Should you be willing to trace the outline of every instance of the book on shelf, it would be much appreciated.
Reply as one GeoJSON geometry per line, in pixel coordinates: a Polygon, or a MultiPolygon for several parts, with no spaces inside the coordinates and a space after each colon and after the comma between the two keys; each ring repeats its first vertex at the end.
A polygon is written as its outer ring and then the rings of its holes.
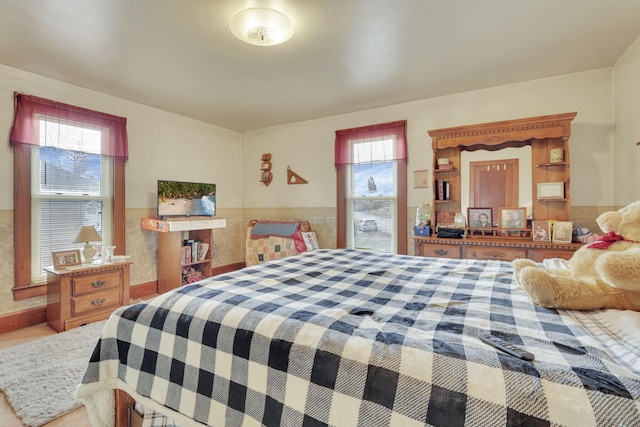
{"type": "Polygon", "coordinates": [[[202,242],[200,248],[200,253],[199,260],[201,261],[206,259],[209,248],[209,244],[204,242],[202,242]]]}
{"type": "Polygon", "coordinates": [[[438,165],[437,170],[453,170],[454,168],[453,164],[449,163],[450,164],[442,164],[438,165]]]}
{"type": "Polygon", "coordinates": [[[436,196],[437,200],[450,200],[450,182],[442,179],[438,179],[436,183],[437,185],[437,192],[436,196]]]}
{"type": "Polygon", "coordinates": [[[182,263],[187,264],[201,261],[205,259],[209,248],[209,244],[201,242],[202,241],[192,239],[188,239],[183,241],[183,248],[182,263]]]}
{"type": "Polygon", "coordinates": [[[437,200],[445,200],[444,195],[444,182],[442,179],[438,179],[437,182],[437,200]]]}

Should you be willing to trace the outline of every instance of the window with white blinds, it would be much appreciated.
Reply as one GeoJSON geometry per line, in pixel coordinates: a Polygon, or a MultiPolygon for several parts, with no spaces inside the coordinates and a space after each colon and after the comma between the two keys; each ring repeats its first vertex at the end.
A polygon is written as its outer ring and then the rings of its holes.
{"type": "Polygon", "coordinates": [[[72,243],[74,237],[81,225],[93,225],[104,240],[94,245],[100,254],[102,246],[110,245],[112,221],[113,163],[109,157],[100,154],[102,140],[108,137],[108,129],[76,122],[71,122],[40,115],[37,119],[37,129],[40,146],[33,149],[31,159],[31,178],[32,278],[33,283],[42,283],[47,280],[43,267],[52,265],[51,251],[60,251],[80,248],[79,244],[72,243]]]}

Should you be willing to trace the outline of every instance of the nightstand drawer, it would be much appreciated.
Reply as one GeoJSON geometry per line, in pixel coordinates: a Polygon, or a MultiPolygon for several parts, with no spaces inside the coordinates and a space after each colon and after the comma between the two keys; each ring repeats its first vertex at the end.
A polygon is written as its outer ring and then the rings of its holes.
{"type": "Polygon", "coordinates": [[[465,258],[469,259],[488,260],[495,260],[512,261],[518,258],[527,258],[527,249],[519,249],[496,247],[469,247],[465,249],[465,258]]]}
{"type": "Polygon", "coordinates": [[[85,294],[105,290],[103,289],[115,288],[119,287],[122,282],[122,276],[120,271],[112,271],[114,272],[103,273],[83,276],[72,279],[72,296],[76,297],[85,294]]]}
{"type": "Polygon", "coordinates": [[[121,303],[121,295],[120,288],[113,288],[100,292],[96,292],[71,299],[72,316],[79,314],[101,310],[111,307],[118,307],[121,303]]]}

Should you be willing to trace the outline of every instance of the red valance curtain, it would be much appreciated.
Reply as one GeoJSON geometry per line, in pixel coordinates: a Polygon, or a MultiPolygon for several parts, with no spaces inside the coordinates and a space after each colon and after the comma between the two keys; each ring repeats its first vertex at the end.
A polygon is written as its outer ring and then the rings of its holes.
{"type": "Polygon", "coordinates": [[[336,167],[354,163],[352,156],[353,150],[349,150],[349,142],[355,140],[378,139],[389,137],[393,137],[395,141],[392,157],[384,160],[391,161],[401,161],[406,163],[407,159],[406,126],[406,120],[393,122],[373,125],[363,127],[340,130],[336,131],[335,148],[335,165],[336,167]]]}
{"type": "Polygon", "coordinates": [[[128,140],[126,128],[127,118],[115,116],[38,97],[15,93],[15,110],[14,121],[11,131],[9,141],[11,148],[18,144],[39,145],[38,116],[42,116],[52,120],[73,122],[92,125],[109,130],[103,133],[101,144],[101,154],[103,155],[122,159],[126,161],[128,157],[128,140]]]}

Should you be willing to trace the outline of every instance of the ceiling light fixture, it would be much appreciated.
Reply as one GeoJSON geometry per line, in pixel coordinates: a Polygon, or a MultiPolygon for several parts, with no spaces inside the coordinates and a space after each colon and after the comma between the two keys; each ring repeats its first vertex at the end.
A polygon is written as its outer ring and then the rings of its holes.
{"type": "Polygon", "coordinates": [[[261,8],[250,8],[237,13],[230,19],[230,27],[233,34],[241,40],[247,43],[259,46],[270,46],[280,44],[286,41],[293,35],[294,29],[292,22],[287,16],[273,9],[261,8]]]}

